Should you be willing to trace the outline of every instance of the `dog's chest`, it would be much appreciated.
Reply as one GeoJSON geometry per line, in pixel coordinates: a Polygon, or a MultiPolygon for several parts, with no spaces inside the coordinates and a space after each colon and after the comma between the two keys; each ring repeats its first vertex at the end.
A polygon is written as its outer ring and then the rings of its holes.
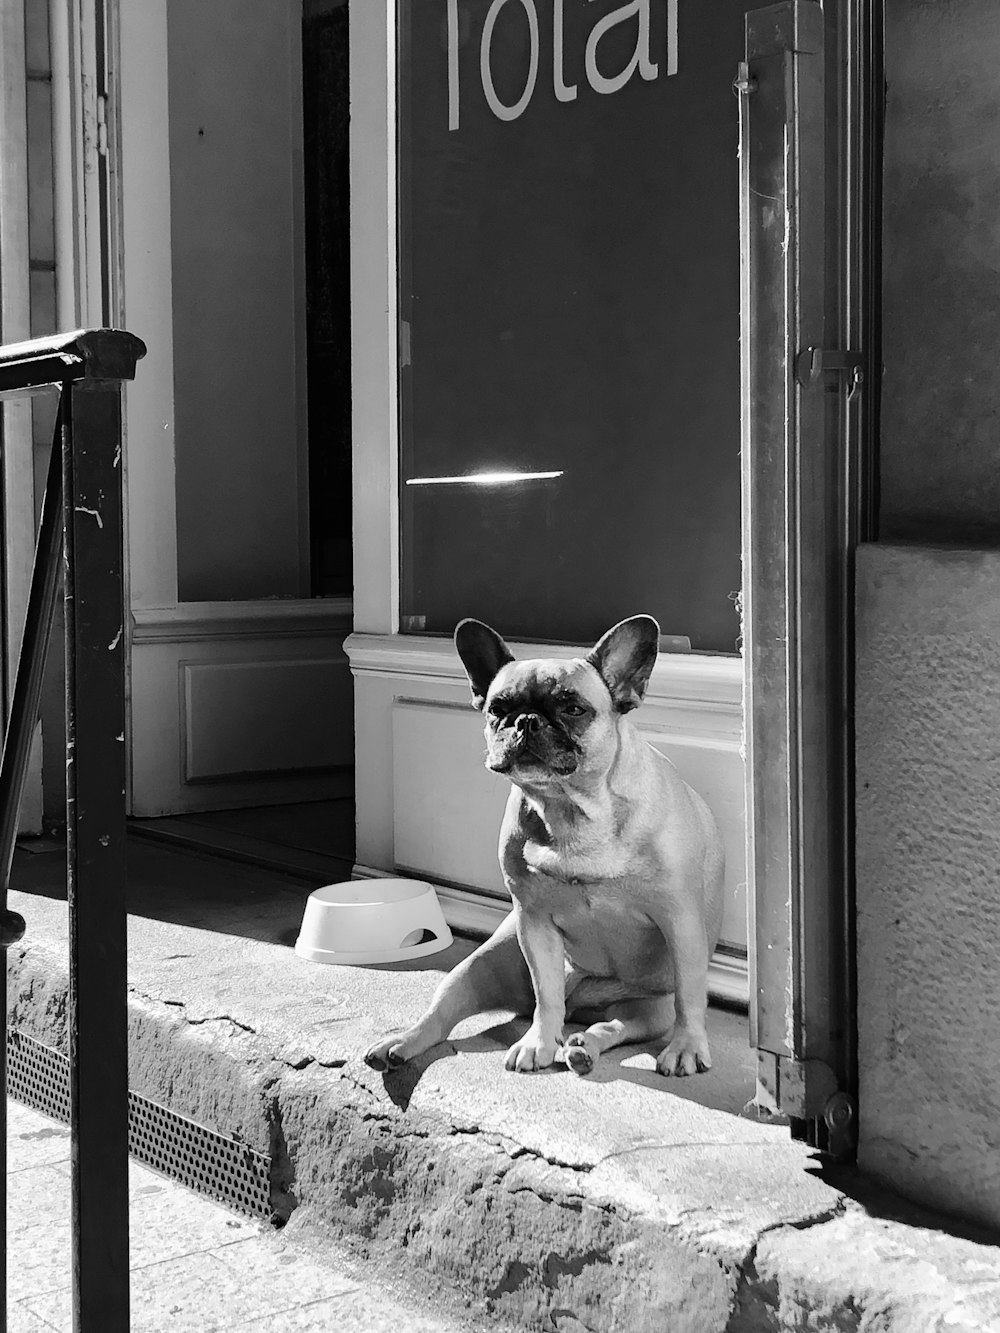
{"type": "Polygon", "coordinates": [[[644,909],[641,895],[631,891],[635,886],[619,882],[614,884],[561,885],[547,897],[548,914],[561,935],[569,964],[577,970],[594,975],[628,977],[646,973],[663,951],[663,938],[644,909]]]}
{"type": "Polygon", "coordinates": [[[603,835],[600,830],[565,840],[543,841],[529,838],[524,842],[522,855],[529,872],[537,872],[572,885],[595,886],[620,879],[628,871],[630,860],[629,853],[609,831],[603,835]]]}
{"type": "Polygon", "coordinates": [[[628,873],[619,877],[595,878],[592,866],[585,877],[562,876],[529,867],[528,873],[511,883],[512,894],[524,913],[550,920],[561,934],[569,963],[580,971],[597,975],[635,976],[648,970],[651,959],[659,956],[663,948],[662,936],[649,915],[649,887],[642,878],[628,873]]]}

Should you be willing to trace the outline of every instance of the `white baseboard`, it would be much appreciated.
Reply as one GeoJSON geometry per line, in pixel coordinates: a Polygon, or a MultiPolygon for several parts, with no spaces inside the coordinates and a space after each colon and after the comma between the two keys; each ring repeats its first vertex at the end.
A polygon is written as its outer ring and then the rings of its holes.
{"type": "MultiPolygon", "coordinates": [[[[482,894],[448,885],[433,884],[447,922],[452,929],[477,938],[486,938],[492,934],[511,910],[507,901],[488,898],[482,894]]],[[[749,1004],[749,974],[747,957],[725,951],[717,951],[710,960],[708,986],[710,998],[725,1005],[746,1009],[749,1004]]],[[[387,877],[411,873],[404,870],[387,871],[355,863],[351,877],[358,879],[387,877]]]]}

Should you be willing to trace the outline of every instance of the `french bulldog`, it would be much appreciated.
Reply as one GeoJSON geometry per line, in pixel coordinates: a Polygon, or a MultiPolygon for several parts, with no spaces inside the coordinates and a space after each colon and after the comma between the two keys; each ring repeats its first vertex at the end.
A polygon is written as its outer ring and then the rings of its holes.
{"type": "Polygon", "coordinates": [[[506,1069],[528,1073],[551,1067],[559,1053],[578,1076],[592,1073],[602,1053],[618,1045],[670,1037],[655,1062],[662,1075],[691,1075],[712,1065],[706,1027],[708,961],[718,939],[722,919],[724,856],[718,828],[704,800],[682,780],[674,766],[638,734],[629,716],[643,697],[658,651],[659,627],[653,618],[639,614],[614,625],[585,658],[516,660],[501,637],[482,622],[466,618],[455,629],[456,648],[470,680],[474,705],[485,714],[486,767],[512,782],[500,833],[499,860],[514,907],[494,934],[444,978],[424,1015],[405,1031],[387,1034],[368,1048],[366,1062],[380,1071],[399,1066],[446,1039],[459,1021],[481,1011],[504,1008],[532,1016],[528,1030],[506,1053],[506,1069]],[[566,1037],[563,1027],[573,1015],[587,1025],[566,1037]]]}

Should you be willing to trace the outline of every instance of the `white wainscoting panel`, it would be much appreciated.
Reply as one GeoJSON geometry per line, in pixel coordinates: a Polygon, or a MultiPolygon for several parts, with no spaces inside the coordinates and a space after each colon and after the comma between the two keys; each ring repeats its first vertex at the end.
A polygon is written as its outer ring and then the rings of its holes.
{"type": "Polygon", "coordinates": [[[510,785],[504,778],[485,769],[483,761],[485,748],[482,715],[471,706],[403,699],[393,702],[393,833],[396,866],[421,875],[506,896],[497,857],[500,824],[510,785]]]}
{"type": "Polygon", "coordinates": [[[351,677],[341,669],[345,661],[342,653],[323,659],[304,661],[291,658],[251,661],[188,661],[179,663],[182,680],[185,781],[191,783],[307,772],[353,761],[353,746],[350,730],[342,725],[351,712],[351,677]]]}
{"type": "Polygon", "coordinates": [[[724,844],[726,859],[725,902],[721,938],[722,943],[742,949],[747,949],[747,896],[744,811],[745,807],[743,763],[737,741],[726,743],[716,738],[710,742],[703,738],[667,734],[651,727],[639,726],[640,733],[673,763],[684,780],[704,797],[716,818],[724,844]]]}
{"type": "MultiPolygon", "coordinates": [[[[344,643],[355,679],[357,848],[355,875],[411,873],[438,885],[446,916],[452,926],[478,933],[491,931],[503,915],[502,882],[496,860],[499,829],[508,788],[506,781],[483,768],[482,716],[471,707],[467,680],[450,641],[429,636],[354,634],[344,643]]],[[[721,945],[712,962],[709,985],[713,996],[745,1005],[748,994],[742,738],[742,663],[737,659],[685,654],[660,654],[635,724],[707,801],[719,823],[727,853],[726,902],[721,945]]],[[[510,644],[517,658],[581,656],[584,650],[560,645],[510,644]]]]}
{"type": "Polygon", "coordinates": [[[332,794],[331,770],[353,763],[353,685],[342,643],[350,628],[350,603],[328,599],[183,604],[133,612],[130,670],[130,814],[140,817],[323,799],[332,794]]]}
{"type": "MultiPolygon", "coordinates": [[[[505,894],[497,860],[498,835],[509,783],[485,768],[482,715],[467,706],[397,697],[392,704],[393,760],[393,832],[396,867],[434,880],[476,888],[492,894],[505,894]]],[[[747,917],[743,809],[743,767],[737,744],[669,734],[642,726],[639,732],[675,765],[683,779],[703,795],[716,817],[725,844],[727,868],[722,943],[745,950],[747,943],[747,917]]]]}

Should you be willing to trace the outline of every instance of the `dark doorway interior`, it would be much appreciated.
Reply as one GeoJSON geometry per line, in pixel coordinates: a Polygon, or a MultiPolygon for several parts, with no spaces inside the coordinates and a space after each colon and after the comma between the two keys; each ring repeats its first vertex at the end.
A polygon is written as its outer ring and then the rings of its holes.
{"type": "Polygon", "coordinates": [[[349,214],[349,6],[347,0],[305,0],[303,11],[303,82],[305,219],[307,306],[307,349],[312,595],[316,596],[350,596],[352,589],[351,497],[350,219],[349,214]]]}
{"type": "MultiPolygon", "coordinates": [[[[352,522],[349,151],[349,0],[302,0],[302,80],[309,475],[311,557],[311,592],[314,597],[349,597],[352,592],[352,522]]],[[[353,768],[331,772],[326,800],[233,810],[209,811],[130,821],[131,834],[183,852],[206,853],[275,874],[276,893],[286,877],[316,885],[349,879],[355,862],[353,768]]]]}
{"type": "Polygon", "coordinates": [[[129,822],[132,835],[184,850],[195,851],[277,872],[276,887],[280,887],[284,875],[318,885],[340,882],[351,878],[355,859],[355,826],[352,771],[346,769],[331,784],[331,794],[327,800],[243,809],[199,812],[129,822]]]}

